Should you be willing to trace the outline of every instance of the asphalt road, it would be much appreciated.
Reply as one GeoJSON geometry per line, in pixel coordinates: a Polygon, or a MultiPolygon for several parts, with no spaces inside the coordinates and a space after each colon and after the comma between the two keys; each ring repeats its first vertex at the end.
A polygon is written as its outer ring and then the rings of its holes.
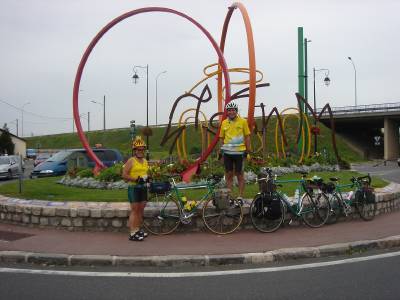
{"type": "Polygon", "coordinates": [[[184,274],[180,273],[140,273],[133,274],[125,272],[117,273],[93,273],[89,276],[83,276],[79,274],[20,274],[0,268],[0,299],[117,299],[293,299],[399,299],[400,287],[398,280],[400,261],[400,252],[388,254],[397,256],[387,257],[373,256],[307,264],[291,266],[277,266],[259,269],[230,270],[226,272],[208,273],[201,276],[193,272],[184,274]]]}
{"type": "Polygon", "coordinates": [[[382,177],[382,178],[392,182],[400,183],[400,168],[398,165],[397,161],[386,161],[386,163],[383,161],[376,161],[372,162],[369,162],[361,164],[356,164],[352,165],[352,169],[353,169],[361,173],[369,173],[374,176],[382,177]]]}

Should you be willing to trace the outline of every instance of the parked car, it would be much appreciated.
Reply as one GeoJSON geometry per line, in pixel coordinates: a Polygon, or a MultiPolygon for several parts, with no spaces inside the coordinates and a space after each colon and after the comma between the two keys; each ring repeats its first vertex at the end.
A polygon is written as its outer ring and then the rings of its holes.
{"type": "Polygon", "coordinates": [[[19,155],[9,155],[9,157],[13,159],[17,164],[19,167],[20,163],[20,159],[21,161],[22,166],[22,171],[26,170],[25,169],[25,162],[23,158],[22,161],[21,158],[19,155]]]}
{"type": "Polygon", "coordinates": [[[0,178],[6,178],[10,179],[19,174],[19,165],[18,161],[17,156],[0,156],[0,178]]]}
{"type": "MultiPolygon", "coordinates": [[[[92,168],[95,164],[93,160],[89,158],[85,149],[69,149],[67,150],[63,150],[55,154],[51,157],[42,163],[36,166],[31,173],[31,178],[43,177],[50,176],[57,176],[66,174],[68,167],[88,167],[92,168]]],[[[115,149],[93,149],[94,152],[101,161],[107,166],[111,166],[119,162],[123,162],[123,157],[119,151],[115,149]]]]}
{"type": "Polygon", "coordinates": [[[33,166],[35,167],[41,163],[45,161],[51,157],[51,154],[49,153],[40,153],[36,156],[36,160],[35,158],[33,166]]]}
{"type": "Polygon", "coordinates": [[[35,159],[37,154],[37,153],[36,149],[26,149],[26,158],[28,158],[35,159]]]}

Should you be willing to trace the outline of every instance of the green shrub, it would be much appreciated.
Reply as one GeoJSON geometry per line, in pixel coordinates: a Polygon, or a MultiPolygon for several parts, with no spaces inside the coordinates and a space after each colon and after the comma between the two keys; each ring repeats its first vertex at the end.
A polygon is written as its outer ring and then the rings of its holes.
{"type": "Polygon", "coordinates": [[[77,178],[78,177],[85,178],[93,177],[94,175],[92,169],[88,168],[87,169],[83,169],[76,173],[77,178]]]}
{"type": "Polygon", "coordinates": [[[118,163],[111,167],[101,170],[99,175],[95,176],[97,180],[107,182],[111,182],[118,181],[122,179],[122,169],[123,165],[122,163],[118,163]]]}
{"type": "Polygon", "coordinates": [[[86,168],[70,167],[67,171],[67,175],[72,178],[74,178],[78,176],[77,174],[80,172],[84,170],[86,170],[86,168]]]}

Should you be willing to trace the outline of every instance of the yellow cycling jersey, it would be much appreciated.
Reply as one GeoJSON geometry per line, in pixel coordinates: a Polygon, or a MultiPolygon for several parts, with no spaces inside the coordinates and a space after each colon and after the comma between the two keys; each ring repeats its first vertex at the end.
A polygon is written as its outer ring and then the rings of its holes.
{"type": "Polygon", "coordinates": [[[132,166],[129,173],[130,177],[131,177],[135,180],[136,180],[140,177],[145,178],[147,177],[148,169],[148,163],[146,159],[142,159],[144,160],[141,162],[135,157],[130,158],[131,161],[132,159],[132,166]]]}
{"type": "Polygon", "coordinates": [[[250,135],[250,132],[247,121],[239,116],[238,116],[233,120],[228,119],[223,120],[219,137],[223,139],[223,145],[221,148],[225,153],[230,154],[239,154],[243,153],[246,149],[244,137],[250,135]]]}

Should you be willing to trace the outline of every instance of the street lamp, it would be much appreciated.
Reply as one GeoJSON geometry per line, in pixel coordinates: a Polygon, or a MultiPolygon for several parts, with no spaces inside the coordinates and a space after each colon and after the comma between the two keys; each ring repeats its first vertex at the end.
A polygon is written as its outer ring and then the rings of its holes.
{"type": "Polygon", "coordinates": [[[23,118],[24,114],[24,107],[29,104],[31,103],[29,102],[25,102],[27,103],[23,104],[20,110],[21,110],[21,135],[23,138],[24,134],[24,116],[23,118]]]}
{"type": "Polygon", "coordinates": [[[158,124],[158,80],[159,76],[165,73],[167,73],[166,69],[165,71],[160,72],[156,77],[156,127],[158,124]]]}
{"type": "MultiPolygon", "coordinates": [[[[308,38],[304,38],[304,48],[305,66],[305,75],[304,73],[305,81],[305,99],[307,102],[308,104],[308,48],[308,43],[313,41],[306,39],[308,38]]],[[[305,110],[306,112],[306,109],[305,110]]]]}
{"type": "Polygon", "coordinates": [[[148,129],[149,131],[149,125],[148,121],[149,117],[148,100],[148,94],[149,96],[148,89],[148,79],[149,79],[148,75],[149,65],[147,64],[148,65],[144,66],[135,65],[133,68],[134,75],[132,77],[134,84],[136,84],[139,78],[136,68],[141,68],[146,69],[146,77],[147,81],[146,94],[146,140],[147,146],[146,155],[146,159],[149,160],[149,152],[150,148],[149,141],[149,134],[148,129]]]}
{"type": "MultiPolygon", "coordinates": [[[[325,71],[325,75],[324,82],[325,86],[329,86],[330,82],[329,74],[329,70],[327,69],[321,68],[323,69],[315,69],[315,66],[313,69],[313,87],[314,113],[317,113],[316,100],[316,95],[315,76],[316,72],[325,71]]],[[[317,151],[317,135],[318,134],[314,133],[314,153],[318,152],[317,151]]],[[[315,128],[317,124],[317,120],[315,117],[314,119],[314,126],[315,128]]]]}
{"type": "Polygon", "coordinates": [[[107,130],[106,129],[106,119],[105,104],[106,100],[104,99],[106,99],[105,94],[103,98],[103,103],[98,102],[93,100],[91,100],[91,102],[96,104],[104,106],[103,107],[103,131],[107,130]]]}
{"type": "Polygon", "coordinates": [[[357,81],[356,68],[354,62],[351,57],[348,57],[348,58],[351,62],[353,66],[354,70],[354,74],[355,82],[354,80],[355,88],[355,106],[357,106],[357,81]]]}

